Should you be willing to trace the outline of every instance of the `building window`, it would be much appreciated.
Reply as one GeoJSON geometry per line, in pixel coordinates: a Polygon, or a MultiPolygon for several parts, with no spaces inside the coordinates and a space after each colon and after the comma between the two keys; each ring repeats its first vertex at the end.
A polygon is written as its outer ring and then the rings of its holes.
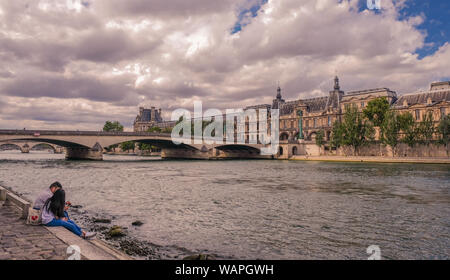
{"type": "Polygon", "coordinates": [[[441,119],[443,119],[446,115],[446,108],[445,107],[441,107],[440,109],[441,119]]]}
{"type": "Polygon", "coordinates": [[[314,128],[318,127],[317,126],[317,119],[314,119],[314,128]]]}
{"type": "Polygon", "coordinates": [[[331,116],[328,116],[328,126],[331,126],[332,124],[332,120],[331,116]]]}
{"type": "Polygon", "coordinates": [[[363,102],[361,102],[361,108],[364,108],[365,107],[365,103],[363,102]]]}
{"type": "Polygon", "coordinates": [[[420,110],[415,110],[415,116],[416,120],[420,120],[420,110]]]}

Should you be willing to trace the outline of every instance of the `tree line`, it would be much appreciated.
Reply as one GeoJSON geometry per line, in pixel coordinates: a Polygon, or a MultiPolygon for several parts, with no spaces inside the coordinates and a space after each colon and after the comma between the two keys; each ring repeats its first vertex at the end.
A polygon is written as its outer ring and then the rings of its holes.
{"type": "MultiPolygon", "coordinates": [[[[447,146],[450,141],[450,114],[443,117],[436,127],[432,112],[428,111],[420,122],[415,122],[413,116],[410,112],[400,113],[391,108],[386,98],[381,97],[370,101],[364,109],[360,112],[355,104],[346,106],[345,111],[341,119],[336,121],[333,125],[330,142],[331,148],[338,148],[343,146],[352,147],[354,153],[357,153],[361,147],[375,142],[375,127],[379,128],[380,134],[379,141],[385,145],[391,146],[395,156],[397,144],[404,143],[411,147],[417,144],[423,144],[428,145],[431,143],[441,144],[447,146]],[[439,136],[437,140],[432,137],[435,135],[439,136]]],[[[324,130],[320,130],[316,135],[316,144],[320,147],[325,144],[324,137],[324,130]]]]}

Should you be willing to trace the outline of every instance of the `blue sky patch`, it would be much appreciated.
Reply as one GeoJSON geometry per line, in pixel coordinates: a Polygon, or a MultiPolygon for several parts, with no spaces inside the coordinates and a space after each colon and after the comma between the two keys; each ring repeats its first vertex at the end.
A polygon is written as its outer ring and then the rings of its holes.
{"type": "Polygon", "coordinates": [[[259,9],[260,10],[262,6],[268,2],[268,0],[257,0],[255,4],[253,4],[250,8],[246,8],[241,10],[238,15],[238,19],[235,25],[231,30],[231,34],[234,34],[241,31],[244,26],[248,24],[245,20],[249,17],[255,18],[258,14],[259,9]]]}
{"type": "MultiPolygon", "coordinates": [[[[420,31],[424,31],[427,35],[425,41],[425,46],[422,48],[415,51],[419,56],[419,60],[427,56],[432,55],[442,46],[447,42],[449,42],[450,34],[450,0],[435,0],[431,1],[413,0],[408,0],[405,7],[400,10],[400,15],[399,20],[403,20],[413,16],[421,15],[425,18],[424,22],[417,27],[420,31]]],[[[367,9],[367,0],[360,0],[359,5],[360,11],[367,9]]],[[[380,10],[372,10],[376,13],[382,13],[382,9],[380,10]]],[[[383,0],[381,0],[381,9],[383,5],[383,0]]]]}

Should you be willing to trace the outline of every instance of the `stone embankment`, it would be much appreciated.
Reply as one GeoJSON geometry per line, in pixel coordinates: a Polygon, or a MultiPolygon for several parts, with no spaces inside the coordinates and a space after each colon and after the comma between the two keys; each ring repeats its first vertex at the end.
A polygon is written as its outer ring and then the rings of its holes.
{"type": "Polygon", "coordinates": [[[289,159],[292,160],[315,161],[343,162],[363,162],[386,163],[415,163],[438,164],[450,164],[450,158],[430,158],[408,157],[384,157],[366,156],[368,157],[360,156],[294,156],[289,159]]]}

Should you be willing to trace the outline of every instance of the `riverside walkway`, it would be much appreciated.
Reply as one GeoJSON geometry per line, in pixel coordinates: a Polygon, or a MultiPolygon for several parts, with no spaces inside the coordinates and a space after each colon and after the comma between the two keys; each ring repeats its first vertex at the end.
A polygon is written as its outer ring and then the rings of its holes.
{"type": "Polygon", "coordinates": [[[20,210],[13,205],[2,205],[6,202],[0,202],[0,260],[63,260],[68,258],[67,251],[68,245],[59,239],[44,227],[42,226],[34,226],[26,225],[24,219],[20,219],[20,210]]]}
{"type": "MultiPolygon", "coordinates": [[[[103,260],[132,260],[133,258],[97,239],[89,240],[85,240],[62,227],[51,227],[27,225],[25,219],[22,218],[24,211],[20,206],[7,199],[0,201],[0,260],[103,260]],[[74,251],[75,245],[80,253],[74,251]]],[[[6,189],[0,186],[0,190],[4,193],[6,189]]]]}

